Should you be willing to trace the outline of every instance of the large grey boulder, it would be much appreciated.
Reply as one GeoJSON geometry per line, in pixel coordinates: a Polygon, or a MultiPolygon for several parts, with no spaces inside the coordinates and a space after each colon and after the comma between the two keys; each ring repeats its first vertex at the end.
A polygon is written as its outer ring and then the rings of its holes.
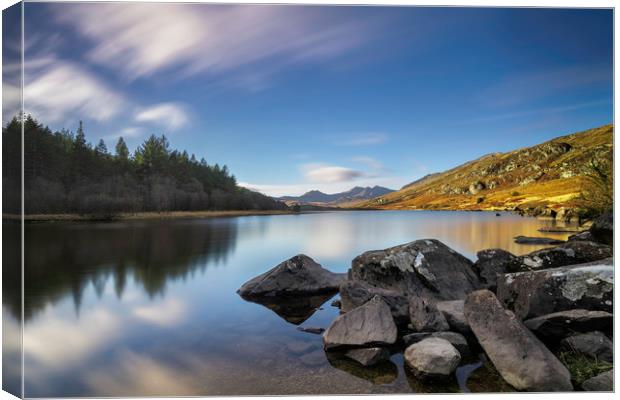
{"type": "Polygon", "coordinates": [[[581,388],[586,391],[605,391],[609,392],[613,391],[613,385],[614,371],[615,370],[611,369],[587,380],[582,383],[581,388]]]}
{"type": "Polygon", "coordinates": [[[333,273],[323,268],[311,258],[303,254],[299,254],[281,263],[272,269],[252,279],[244,284],[237,292],[243,297],[251,298],[268,296],[269,297],[303,295],[312,295],[329,292],[336,292],[341,284],[346,278],[346,274],[341,274],[333,273]]]}
{"type": "Polygon", "coordinates": [[[557,312],[526,320],[524,324],[540,338],[547,340],[556,340],[564,338],[580,332],[583,333],[598,330],[606,331],[611,329],[613,325],[613,314],[603,311],[592,311],[581,309],[570,310],[557,312]]]}
{"type": "Polygon", "coordinates": [[[441,379],[449,377],[455,370],[460,363],[461,357],[455,347],[446,340],[435,337],[430,337],[409,346],[404,353],[405,362],[412,370],[416,376],[425,379],[441,379]]]}
{"type": "Polygon", "coordinates": [[[380,296],[375,296],[363,305],[337,317],[323,334],[323,338],[324,346],[326,350],[342,347],[372,347],[392,344],[396,342],[397,336],[397,328],[388,305],[384,302],[380,296]]]}
{"type": "Polygon", "coordinates": [[[488,249],[477,252],[477,260],[472,267],[480,279],[481,287],[486,288],[495,292],[497,285],[497,275],[515,271],[517,268],[515,266],[520,265],[518,257],[507,251],[500,249],[488,249]]]}
{"type": "Polygon", "coordinates": [[[507,382],[518,390],[543,392],[552,391],[568,391],[572,390],[570,373],[562,363],[527,329],[513,312],[504,309],[493,293],[487,290],[481,290],[471,293],[465,300],[465,314],[469,325],[481,346],[498,371],[507,382]]]}
{"type": "Polygon", "coordinates": [[[614,212],[610,211],[605,213],[596,219],[593,223],[590,229],[592,235],[596,241],[610,245],[613,245],[613,213],[614,212]]]}
{"type": "Polygon", "coordinates": [[[470,351],[468,343],[465,337],[461,334],[454,332],[447,331],[443,332],[423,332],[413,333],[403,336],[402,340],[406,347],[419,342],[430,337],[434,337],[439,338],[446,340],[452,344],[459,352],[461,356],[465,356],[470,354],[470,351]]]}
{"type": "Polygon", "coordinates": [[[351,349],[346,352],[345,356],[351,359],[356,361],[362,365],[367,366],[371,366],[376,364],[380,362],[388,360],[390,356],[390,352],[385,348],[377,347],[367,348],[351,349]]]}
{"type": "Polygon", "coordinates": [[[346,312],[350,311],[362,305],[378,294],[389,306],[396,323],[400,325],[409,323],[409,300],[402,294],[396,291],[373,287],[361,281],[346,281],[340,286],[341,306],[341,311],[346,312]]]}
{"type": "Polygon", "coordinates": [[[436,303],[437,309],[442,313],[451,329],[452,330],[467,335],[472,334],[464,314],[464,300],[454,300],[452,301],[443,301],[436,303]]]}
{"type": "Polygon", "coordinates": [[[566,338],[561,341],[561,346],[575,352],[587,355],[597,360],[613,363],[613,342],[601,332],[595,331],[586,333],[579,334],[566,338]]]}
{"type": "Polygon", "coordinates": [[[570,241],[559,246],[535,251],[526,255],[518,257],[519,266],[517,271],[525,271],[547,269],[590,262],[613,257],[613,247],[604,244],[588,241],[570,241]]]}
{"type": "Polygon", "coordinates": [[[447,320],[437,308],[435,304],[427,299],[419,297],[410,297],[409,309],[411,324],[414,329],[419,332],[449,331],[449,326],[447,320]]]}
{"type": "Polygon", "coordinates": [[[498,282],[497,296],[506,307],[512,310],[522,319],[531,318],[566,310],[577,309],[598,310],[613,312],[613,260],[610,258],[590,263],[545,270],[506,274],[499,277],[498,282]]]}
{"type": "Polygon", "coordinates": [[[478,288],[479,284],[478,279],[471,268],[472,262],[437,240],[431,239],[417,241],[383,250],[369,251],[358,256],[353,260],[349,275],[350,280],[362,281],[372,286],[395,291],[409,297],[423,297],[436,300],[451,300],[462,299],[470,292],[478,288]]]}

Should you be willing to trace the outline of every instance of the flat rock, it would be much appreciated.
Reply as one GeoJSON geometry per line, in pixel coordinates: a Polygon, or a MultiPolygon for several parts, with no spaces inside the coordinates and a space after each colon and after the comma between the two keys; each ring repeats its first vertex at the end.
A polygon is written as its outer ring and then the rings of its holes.
{"type": "Polygon", "coordinates": [[[405,345],[408,346],[419,342],[430,337],[434,337],[439,338],[446,340],[452,344],[459,352],[461,356],[465,356],[470,354],[470,351],[468,343],[466,339],[462,334],[455,332],[448,332],[422,332],[414,333],[403,336],[402,340],[405,345]]]}
{"type": "Polygon", "coordinates": [[[547,340],[552,339],[560,339],[565,338],[579,332],[583,333],[595,330],[611,330],[613,323],[613,314],[603,311],[592,311],[581,309],[575,309],[573,310],[561,311],[526,320],[524,324],[539,337],[547,340]]]}
{"type": "Polygon", "coordinates": [[[340,347],[371,347],[392,344],[396,342],[397,336],[397,328],[391,313],[389,306],[384,302],[380,296],[375,296],[363,305],[337,317],[328,328],[323,335],[323,340],[325,349],[332,349],[340,347]]]}
{"type": "Polygon", "coordinates": [[[613,342],[601,332],[597,331],[592,332],[584,333],[571,336],[562,340],[561,345],[562,346],[572,351],[587,355],[597,360],[613,363],[613,342]]]}
{"type": "Polygon", "coordinates": [[[356,361],[361,364],[365,366],[371,366],[383,361],[389,360],[390,353],[387,349],[379,347],[375,347],[373,348],[366,348],[354,349],[348,350],[345,354],[345,356],[356,361]]]}
{"type": "Polygon", "coordinates": [[[595,262],[552,269],[517,273],[505,274],[498,277],[498,283],[497,296],[506,307],[514,311],[517,316],[523,319],[527,319],[566,310],[577,309],[598,310],[613,312],[613,260],[609,258],[595,262]]]}
{"type": "Polygon", "coordinates": [[[440,311],[439,311],[434,303],[427,299],[419,297],[411,297],[409,303],[409,312],[411,324],[416,331],[422,332],[449,331],[449,326],[447,320],[440,311]]]}
{"type": "Polygon", "coordinates": [[[248,298],[270,296],[270,297],[283,296],[312,295],[329,292],[336,292],[341,284],[346,278],[346,274],[341,274],[333,273],[323,268],[311,258],[303,254],[299,254],[281,263],[272,269],[252,279],[244,284],[237,292],[242,296],[248,298]]]}
{"type": "Polygon", "coordinates": [[[497,275],[515,271],[518,268],[513,265],[519,266],[518,257],[507,251],[500,249],[488,249],[477,252],[477,260],[472,267],[475,272],[478,276],[481,284],[481,288],[486,288],[495,292],[497,285],[497,275]]]}
{"type": "Polygon", "coordinates": [[[408,297],[424,297],[436,300],[453,300],[462,299],[470,292],[478,288],[479,282],[477,277],[471,268],[472,262],[436,239],[424,239],[386,249],[365,252],[354,259],[349,273],[349,279],[356,281],[362,281],[374,287],[396,291],[408,297]]]}
{"type": "MultiPolygon", "coordinates": [[[[587,241],[569,241],[559,246],[535,251],[526,255],[518,257],[519,267],[519,271],[526,271],[547,269],[590,262],[613,257],[613,247],[604,244],[587,241]]],[[[510,272],[519,272],[514,270],[510,272]]]]}
{"type": "Polygon", "coordinates": [[[443,301],[436,303],[437,308],[443,315],[447,321],[451,330],[464,334],[472,334],[464,314],[464,300],[454,300],[452,301],[443,301]]]}
{"type": "Polygon", "coordinates": [[[373,287],[364,282],[358,281],[346,281],[340,286],[341,308],[341,312],[348,312],[362,305],[371,299],[376,295],[380,296],[388,305],[397,324],[405,324],[409,322],[409,300],[403,294],[396,291],[373,287]]]}
{"type": "Polygon", "coordinates": [[[322,334],[325,330],[324,328],[318,327],[298,327],[297,330],[308,333],[315,334],[322,334]]]}
{"type": "Polygon", "coordinates": [[[409,346],[404,353],[405,362],[412,370],[416,376],[429,379],[440,378],[447,378],[455,371],[461,360],[461,356],[455,347],[447,340],[435,337],[430,337],[409,346]]]}
{"type": "Polygon", "coordinates": [[[545,245],[558,244],[562,244],[566,242],[564,241],[553,238],[543,237],[529,237],[520,235],[514,238],[514,242],[518,244],[538,244],[545,245]]]}
{"type": "Polygon", "coordinates": [[[513,312],[505,309],[492,292],[485,289],[471,293],[465,300],[465,315],[471,329],[483,349],[498,371],[507,382],[518,390],[543,392],[554,391],[572,391],[571,377],[569,372],[566,368],[544,345],[532,332],[527,329],[513,312]]]}
{"type": "Polygon", "coordinates": [[[602,391],[613,392],[613,380],[614,376],[613,369],[611,369],[587,380],[582,383],[581,388],[586,391],[602,391]]]}
{"type": "Polygon", "coordinates": [[[595,239],[591,232],[588,230],[581,232],[572,235],[568,237],[568,241],[595,241],[595,239]]]}
{"type": "Polygon", "coordinates": [[[590,231],[595,240],[596,241],[610,245],[613,245],[613,212],[607,212],[595,219],[590,229],[590,231]]]}

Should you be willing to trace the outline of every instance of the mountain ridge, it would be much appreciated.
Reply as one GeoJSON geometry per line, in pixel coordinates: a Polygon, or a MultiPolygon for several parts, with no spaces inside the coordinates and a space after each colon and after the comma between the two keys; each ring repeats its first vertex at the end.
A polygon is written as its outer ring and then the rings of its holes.
{"type": "Polygon", "coordinates": [[[588,163],[595,158],[611,159],[613,152],[613,124],[598,127],[557,137],[539,144],[502,153],[491,153],[438,173],[429,174],[404,186],[399,190],[369,201],[357,202],[348,206],[358,208],[450,210],[514,210],[553,216],[564,208],[568,209],[576,207],[575,200],[579,195],[583,186],[588,163]]]}
{"type": "Polygon", "coordinates": [[[372,187],[368,186],[366,187],[356,186],[347,191],[329,194],[316,190],[312,190],[305,193],[300,196],[287,196],[275,197],[276,200],[292,203],[323,204],[335,205],[343,203],[353,202],[357,201],[368,200],[394,192],[394,190],[376,185],[372,187]]]}

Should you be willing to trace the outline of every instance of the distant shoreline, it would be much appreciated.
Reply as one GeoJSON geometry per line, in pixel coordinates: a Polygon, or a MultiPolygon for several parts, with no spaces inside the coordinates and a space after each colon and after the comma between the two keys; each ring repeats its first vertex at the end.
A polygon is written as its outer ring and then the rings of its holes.
{"type": "MultiPolygon", "coordinates": [[[[132,220],[158,220],[181,219],[193,219],[223,217],[246,216],[275,215],[296,214],[301,214],[288,210],[224,210],[222,211],[181,211],[151,212],[119,213],[111,216],[71,214],[35,214],[25,215],[24,219],[26,223],[49,222],[108,222],[132,220]]],[[[22,217],[18,214],[3,214],[3,219],[17,221],[22,217]]]]}

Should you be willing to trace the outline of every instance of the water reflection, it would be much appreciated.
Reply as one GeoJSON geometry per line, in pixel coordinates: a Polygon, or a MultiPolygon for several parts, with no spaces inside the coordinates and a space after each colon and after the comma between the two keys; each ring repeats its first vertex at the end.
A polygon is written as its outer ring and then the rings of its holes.
{"type": "MultiPolygon", "coordinates": [[[[116,297],[122,298],[128,279],[133,278],[151,298],[157,295],[164,295],[167,281],[192,279],[193,274],[211,264],[225,264],[228,256],[234,249],[237,233],[236,220],[214,221],[137,222],[100,224],[57,224],[27,225],[25,233],[25,320],[29,320],[47,304],[56,302],[69,292],[79,313],[85,287],[92,284],[98,297],[100,297],[108,279],[113,280],[116,297]]],[[[18,292],[8,298],[9,307],[15,311],[19,308],[18,292]]]]}
{"type": "MultiPolygon", "coordinates": [[[[368,370],[347,359],[326,358],[320,336],[297,331],[296,324],[326,328],[338,314],[338,309],[325,304],[331,295],[274,304],[244,301],[235,292],[243,283],[295,254],[305,253],[334,272],[345,272],[355,256],[367,250],[384,248],[423,238],[437,238],[472,259],[477,251],[487,247],[498,247],[522,254],[544,246],[524,246],[513,244],[513,235],[538,235],[537,229],[550,222],[504,214],[500,218],[488,213],[402,212],[343,212],[329,213],[153,222],[140,221],[108,224],[46,224],[26,226],[25,368],[26,396],[80,396],[215,395],[353,393],[406,393],[414,391],[459,391],[459,386],[425,386],[405,373],[402,355],[393,354],[392,361],[368,370]]],[[[5,308],[19,316],[20,307],[19,287],[6,283],[19,278],[19,269],[3,281],[5,308]]],[[[483,388],[470,378],[467,387],[483,388]]],[[[18,347],[8,357],[20,355],[18,347]]],[[[19,226],[2,226],[5,231],[19,226]]]]}
{"type": "Polygon", "coordinates": [[[283,297],[266,297],[244,298],[248,301],[259,304],[273,311],[286,321],[292,324],[298,325],[304,322],[309,318],[328,300],[334,297],[334,293],[311,296],[283,297]]]}

